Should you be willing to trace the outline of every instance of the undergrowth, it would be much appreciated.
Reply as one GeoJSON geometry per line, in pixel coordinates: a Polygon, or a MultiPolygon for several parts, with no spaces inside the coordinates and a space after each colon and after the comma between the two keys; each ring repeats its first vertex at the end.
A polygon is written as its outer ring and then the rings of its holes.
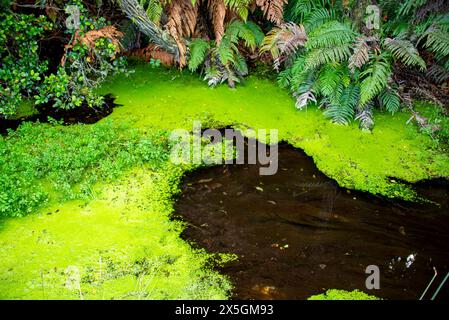
{"type": "Polygon", "coordinates": [[[59,200],[85,199],[93,197],[92,186],[99,181],[107,181],[116,177],[124,170],[133,166],[145,164],[155,168],[167,160],[169,145],[166,132],[144,131],[132,128],[127,125],[105,121],[94,126],[82,125],[64,127],[60,125],[24,123],[14,132],[10,131],[8,136],[0,138],[0,183],[2,187],[0,191],[0,216],[22,216],[35,210],[47,202],[52,191],[58,191],[59,200]]]}

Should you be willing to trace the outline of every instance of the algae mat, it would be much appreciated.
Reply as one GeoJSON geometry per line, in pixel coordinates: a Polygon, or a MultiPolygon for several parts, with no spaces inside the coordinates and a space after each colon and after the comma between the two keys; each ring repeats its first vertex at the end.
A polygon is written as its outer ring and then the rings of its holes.
{"type": "Polygon", "coordinates": [[[278,87],[272,81],[250,76],[245,83],[232,90],[223,85],[217,88],[209,88],[195,75],[170,69],[156,69],[149,66],[136,66],[134,74],[128,78],[121,76],[112,79],[102,88],[102,92],[116,95],[118,103],[124,106],[115,109],[110,117],[114,119],[130,119],[138,127],[150,127],[154,126],[166,129],[182,128],[191,129],[193,120],[201,120],[205,126],[214,127],[231,125],[237,128],[268,129],[278,129],[280,139],[304,150],[313,159],[320,171],[337,181],[340,186],[392,197],[414,198],[413,191],[401,182],[411,182],[440,177],[449,177],[449,155],[441,150],[435,149],[431,138],[420,133],[416,126],[405,124],[411,115],[407,113],[385,114],[375,113],[375,127],[372,133],[359,130],[356,123],[346,126],[333,124],[323,116],[322,111],[313,107],[300,111],[295,109],[294,102],[287,91],[278,87]]]}
{"type": "MultiPolygon", "coordinates": [[[[113,183],[108,182],[96,184],[97,196],[89,201],[50,202],[47,206],[23,218],[11,218],[0,221],[0,298],[5,299],[102,299],[170,299],[227,298],[231,287],[228,279],[209,268],[212,258],[214,263],[230,257],[213,257],[202,251],[194,250],[178,237],[183,227],[169,219],[178,184],[186,169],[168,165],[157,172],[141,166],[129,170],[113,183]]],[[[137,66],[135,74],[128,78],[120,76],[111,79],[101,90],[105,93],[114,93],[121,105],[107,118],[113,121],[126,122],[141,130],[191,128],[193,120],[201,120],[207,127],[222,127],[279,129],[279,137],[304,150],[313,157],[319,169],[345,187],[392,196],[411,197],[411,191],[393,179],[412,182],[428,178],[449,176],[449,160],[447,154],[432,148],[432,140],[418,133],[414,126],[404,125],[409,115],[400,113],[393,116],[376,114],[376,126],[373,133],[366,133],[359,130],[356,125],[346,126],[333,125],[323,117],[321,111],[311,108],[304,111],[296,111],[290,95],[270,81],[251,77],[241,86],[233,90],[224,86],[214,89],[209,88],[194,75],[182,74],[177,70],[155,69],[148,66],[137,66]]]]}
{"type": "Polygon", "coordinates": [[[98,197],[88,203],[80,201],[70,201],[63,204],[53,204],[37,213],[21,218],[9,219],[0,224],[0,299],[225,299],[231,287],[226,278],[205,267],[211,257],[202,251],[194,250],[178,237],[182,227],[168,219],[167,213],[171,211],[171,201],[165,196],[171,196],[172,192],[168,177],[141,168],[134,170],[110,186],[101,186],[102,191],[98,197]]]}

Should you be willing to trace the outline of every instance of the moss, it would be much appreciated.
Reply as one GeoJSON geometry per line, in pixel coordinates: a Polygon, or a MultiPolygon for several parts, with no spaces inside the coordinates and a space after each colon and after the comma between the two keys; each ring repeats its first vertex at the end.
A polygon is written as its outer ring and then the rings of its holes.
{"type": "Polygon", "coordinates": [[[8,119],[16,120],[17,119],[22,119],[30,117],[37,114],[39,112],[38,111],[34,103],[34,100],[30,99],[24,99],[26,100],[22,100],[22,101],[16,110],[14,115],[8,117],[8,119]]]}
{"type": "Polygon", "coordinates": [[[381,300],[378,297],[370,295],[358,290],[350,291],[340,290],[334,289],[330,289],[325,292],[326,293],[315,295],[314,295],[308,298],[308,300],[381,300]]]}
{"type": "Polygon", "coordinates": [[[196,119],[203,121],[204,125],[232,125],[238,128],[268,129],[274,128],[279,130],[279,138],[303,149],[308,155],[312,156],[318,168],[324,173],[335,180],[343,187],[394,197],[413,199],[415,195],[412,189],[401,181],[413,183],[425,179],[449,176],[449,155],[436,147],[431,138],[419,132],[416,126],[406,124],[410,114],[400,112],[394,115],[375,113],[376,125],[372,133],[359,130],[356,123],[347,126],[335,125],[323,116],[321,110],[313,108],[298,112],[294,107],[294,103],[288,92],[276,86],[272,81],[250,76],[243,86],[233,89],[222,86],[215,88],[209,88],[195,75],[171,69],[152,68],[148,66],[138,65],[135,72],[131,78],[117,77],[111,79],[102,89],[103,93],[114,93],[117,97],[117,102],[124,105],[115,109],[110,118],[119,120],[131,119],[135,126],[142,127],[154,126],[166,129],[182,128],[191,129],[192,121],[196,119]]]}

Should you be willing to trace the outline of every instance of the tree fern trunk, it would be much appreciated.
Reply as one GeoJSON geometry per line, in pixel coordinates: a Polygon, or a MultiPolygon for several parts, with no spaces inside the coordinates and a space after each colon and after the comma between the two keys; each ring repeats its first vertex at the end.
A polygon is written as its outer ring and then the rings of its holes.
{"type": "Polygon", "coordinates": [[[179,61],[179,50],[177,45],[174,39],[170,35],[155,24],[149,19],[145,11],[142,7],[137,0],[118,0],[121,9],[131,21],[137,25],[141,31],[150,38],[151,42],[157,45],[162,49],[174,55],[176,61],[179,61]]]}

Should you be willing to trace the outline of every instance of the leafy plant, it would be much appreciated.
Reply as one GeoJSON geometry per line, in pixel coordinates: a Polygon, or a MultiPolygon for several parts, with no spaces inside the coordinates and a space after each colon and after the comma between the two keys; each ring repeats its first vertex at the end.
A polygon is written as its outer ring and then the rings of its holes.
{"type": "Polygon", "coordinates": [[[66,46],[66,51],[56,73],[48,76],[44,79],[42,86],[39,87],[39,94],[35,96],[36,104],[41,104],[51,102],[54,108],[70,109],[81,107],[84,103],[89,107],[97,107],[101,106],[104,99],[93,91],[108,75],[126,71],[126,62],[124,57],[115,57],[120,50],[119,45],[119,39],[123,34],[118,31],[112,26],[108,26],[104,18],[96,19],[88,18],[87,13],[80,3],[77,4],[81,11],[80,27],[76,30],[68,30],[72,40],[70,44],[66,46]]]}
{"type": "Polygon", "coordinates": [[[369,30],[359,27],[348,18],[349,12],[344,5],[333,6],[327,1],[299,0],[290,6],[286,16],[297,23],[289,22],[269,32],[263,41],[262,52],[269,51],[273,57],[275,69],[279,69],[282,63],[285,69],[279,75],[279,84],[290,89],[297,101],[295,106],[300,110],[313,102],[324,108],[324,114],[336,123],[347,124],[353,120],[359,120],[361,129],[373,129],[373,108],[378,107],[393,113],[398,111],[400,107],[399,86],[395,83],[393,73],[393,64],[399,63],[406,67],[414,67],[425,71],[426,65],[413,43],[402,35],[394,37],[387,36],[380,30],[369,30]]]}
{"type": "Polygon", "coordinates": [[[14,114],[24,98],[32,96],[38,87],[48,68],[48,62],[39,60],[38,49],[39,48],[38,41],[43,35],[45,31],[52,28],[52,24],[48,22],[44,16],[37,17],[30,15],[7,13],[0,13],[0,117],[8,117],[14,114]]]}
{"type": "Polygon", "coordinates": [[[49,198],[49,194],[53,188],[63,195],[64,199],[84,199],[92,197],[92,187],[95,182],[114,179],[126,169],[139,164],[145,164],[155,168],[167,160],[170,146],[168,142],[167,134],[163,132],[142,132],[123,124],[118,125],[111,122],[105,122],[94,126],[80,125],[63,127],[59,125],[25,123],[5,137],[0,137],[0,216],[23,216],[42,206],[49,198]]]}
{"type": "Polygon", "coordinates": [[[226,81],[230,87],[234,87],[236,83],[240,82],[242,77],[248,73],[248,67],[244,57],[240,52],[239,47],[243,46],[253,51],[259,46],[263,38],[263,34],[259,27],[254,23],[249,21],[245,22],[239,20],[235,20],[228,25],[224,34],[219,43],[216,41],[208,42],[202,39],[195,39],[189,44],[190,51],[189,68],[192,72],[198,69],[203,65],[204,79],[208,81],[209,86],[215,86],[226,81]]]}

